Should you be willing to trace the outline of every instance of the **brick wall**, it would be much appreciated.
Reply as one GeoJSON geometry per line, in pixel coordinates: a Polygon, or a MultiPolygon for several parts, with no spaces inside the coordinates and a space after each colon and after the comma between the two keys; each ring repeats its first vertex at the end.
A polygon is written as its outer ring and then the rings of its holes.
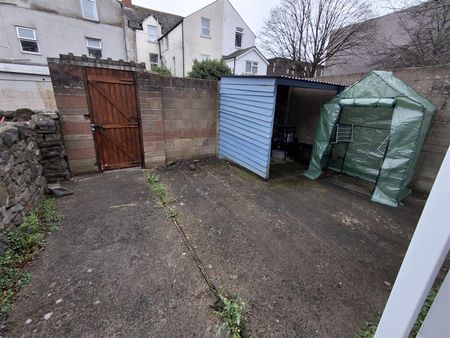
{"type": "MultiPolygon", "coordinates": [[[[448,101],[448,97],[450,93],[450,64],[445,65],[424,67],[405,68],[397,70],[393,70],[394,75],[403,81],[418,93],[425,97],[435,105],[437,110],[433,118],[432,124],[420,156],[413,181],[413,189],[420,192],[427,193],[430,191],[445,154],[450,144],[450,106],[448,101]]],[[[316,79],[346,84],[351,84],[359,80],[364,77],[367,73],[356,73],[358,74],[337,75],[320,77],[316,79]]]]}
{"type": "Polygon", "coordinates": [[[49,63],[55,98],[61,121],[61,126],[68,160],[70,169],[73,174],[95,172],[99,170],[96,164],[96,155],[91,126],[83,72],[83,67],[74,65],[68,65],[53,63],[49,63]]]}
{"type": "Polygon", "coordinates": [[[141,114],[145,159],[146,166],[151,166],[173,160],[199,158],[216,154],[217,142],[218,98],[218,81],[211,81],[159,76],[145,72],[138,72],[137,77],[141,114]]]}
{"type": "Polygon", "coordinates": [[[61,119],[68,160],[73,175],[98,171],[95,149],[89,116],[88,100],[85,86],[83,66],[91,66],[134,71],[136,73],[138,98],[140,107],[142,133],[144,150],[145,166],[150,167],[167,163],[168,161],[180,159],[192,159],[215,155],[217,147],[218,95],[218,81],[200,80],[160,76],[146,72],[142,66],[121,61],[101,60],[95,60],[88,58],[61,55],[60,59],[49,59],[49,66],[57,104],[61,119]]]}

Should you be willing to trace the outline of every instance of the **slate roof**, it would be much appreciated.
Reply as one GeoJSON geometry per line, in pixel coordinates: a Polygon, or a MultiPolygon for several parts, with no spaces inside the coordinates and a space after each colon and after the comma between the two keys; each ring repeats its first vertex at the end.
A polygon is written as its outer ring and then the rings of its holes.
{"type": "Polygon", "coordinates": [[[254,46],[252,46],[250,47],[238,50],[226,56],[223,56],[224,61],[225,60],[228,59],[232,59],[241,55],[254,48],[257,48],[254,46]]]}
{"type": "Polygon", "coordinates": [[[157,19],[161,26],[162,31],[162,35],[166,34],[180,22],[184,19],[182,16],[172,14],[158,11],[151,9],[133,5],[133,8],[129,8],[123,7],[124,13],[128,20],[129,27],[136,29],[142,29],[142,21],[146,18],[151,15],[157,19]]]}

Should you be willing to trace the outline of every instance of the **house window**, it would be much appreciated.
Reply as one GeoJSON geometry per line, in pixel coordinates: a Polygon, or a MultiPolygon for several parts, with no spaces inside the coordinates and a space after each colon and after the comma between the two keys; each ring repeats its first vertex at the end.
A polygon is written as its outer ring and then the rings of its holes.
{"type": "Polygon", "coordinates": [[[211,19],[203,17],[201,19],[201,35],[205,37],[210,37],[210,27],[211,19]]]}
{"type": "Polygon", "coordinates": [[[210,55],[202,54],[201,55],[201,61],[205,61],[210,60],[210,55]]]}
{"type": "Polygon", "coordinates": [[[167,50],[169,49],[169,42],[168,35],[166,35],[163,40],[163,43],[166,51],[167,50]]]}
{"type": "Polygon", "coordinates": [[[149,53],[151,54],[149,54],[150,62],[150,68],[153,69],[158,67],[159,66],[158,59],[158,54],[149,53]]]}
{"type": "Polygon", "coordinates": [[[148,41],[151,42],[156,42],[158,38],[158,36],[157,27],[153,25],[149,25],[147,26],[148,30],[148,41]]]}
{"type": "Polygon", "coordinates": [[[235,47],[242,47],[243,29],[238,27],[236,27],[235,38],[235,47]]]}
{"type": "Polygon", "coordinates": [[[85,19],[98,21],[98,13],[97,9],[96,0],[80,0],[81,2],[82,15],[85,19]]]}
{"type": "Polygon", "coordinates": [[[176,75],[176,59],[174,55],[172,59],[173,65],[173,74],[176,75]]]}
{"type": "Polygon", "coordinates": [[[103,57],[102,56],[102,47],[101,40],[99,39],[90,38],[86,38],[86,43],[88,51],[88,55],[92,57],[99,58],[103,57]]]}
{"type": "Polygon", "coordinates": [[[22,52],[27,53],[39,53],[39,49],[37,41],[36,30],[32,28],[20,27],[16,27],[17,35],[21,45],[21,48],[22,52]]]}
{"type": "Polygon", "coordinates": [[[246,61],[246,73],[251,74],[257,74],[258,70],[258,63],[256,62],[250,61],[246,61]]]}

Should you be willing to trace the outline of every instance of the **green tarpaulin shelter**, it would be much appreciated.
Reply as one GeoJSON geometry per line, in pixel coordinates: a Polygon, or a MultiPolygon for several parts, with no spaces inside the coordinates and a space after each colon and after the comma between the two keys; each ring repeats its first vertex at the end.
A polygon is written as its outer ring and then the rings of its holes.
{"type": "Polygon", "coordinates": [[[375,71],[342,92],[322,107],[320,121],[316,131],[310,163],[305,175],[311,179],[317,179],[321,174],[323,169],[327,168],[369,181],[375,184],[372,196],[373,201],[395,206],[410,193],[409,186],[414,174],[414,169],[436,108],[427,100],[415,92],[390,72],[375,71]]]}

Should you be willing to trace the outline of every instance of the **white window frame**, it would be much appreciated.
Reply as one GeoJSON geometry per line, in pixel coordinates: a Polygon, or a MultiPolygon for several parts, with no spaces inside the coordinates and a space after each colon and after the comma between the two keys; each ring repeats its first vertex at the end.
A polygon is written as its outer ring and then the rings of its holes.
{"type": "Polygon", "coordinates": [[[149,59],[150,69],[152,69],[156,67],[159,67],[159,55],[156,53],[149,53],[149,59]],[[157,56],[157,60],[156,63],[151,61],[152,59],[151,60],[151,55],[155,55],[157,56]]]}
{"type": "Polygon", "coordinates": [[[158,27],[155,25],[147,25],[147,37],[149,42],[156,43],[159,37],[158,34],[158,27]],[[154,27],[154,36],[151,34],[150,33],[150,27],[154,27]]]}
{"type": "Polygon", "coordinates": [[[97,4],[96,0],[88,0],[86,1],[90,1],[94,3],[95,10],[94,14],[94,18],[87,17],[85,13],[85,10],[83,4],[83,0],[80,0],[80,3],[82,14],[83,19],[94,21],[99,21],[98,12],[97,4]]]}
{"type": "Polygon", "coordinates": [[[245,66],[245,70],[246,74],[252,75],[256,75],[258,72],[258,62],[254,61],[246,60],[245,66]],[[247,71],[247,64],[250,63],[250,72],[247,71]],[[253,72],[253,67],[256,67],[256,72],[253,72]]]}
{"type": "Polygon", "coordinates": [[[33,54],[40,54],[40,50],[37,38],[36,30],[35,28],[20,26],[16,26],[16,31],[17,37],[19,41],[22,53],[33,54]],[[36,42],[36,44],[38,51],[36,52],[24,51],[21,42],[22,40],[36,42]],[[32,31],[33,33],[33,38],[25,37],[21,37],[19,31],[20,29],[32,31]]]}
{"type": "Polygon", "coordinates": [[[244,35],[243,30],[244,32],[243,28],[237,27],[236,26],[235,35],[235,47],[238,48],[242,48],[243,39],[244,35]],[[236,45],[236,36],[239,34],[241,37],[241,45],[239,46],[236,45]]]}
{"type": "Polygon", "coordinates": [[[89,54],[89,49],[93,49],[100,50],[102,53],[102,58],[103,56],[103,47],[101,39],[89,37],[85,37],[86,44],[88,51],[88,56],[89,54]],[[89,45],[89,40],[95,40],[99,42],[100,47],[96,46],[89,45]]]}
{"type": "Polygon", "coordinates": [[[206,54],[201,54],[200,56],[200,60],[202,61],[206,61],[211,60],[211,56],[206,54]]]}
{"type": "Polygon", "coordinates": [[[205,37],[210,38],[211,36],[211,18],[201,17],[201,30],[200,32],[202,37],[205,37]],[[204,26],[204,19],[206,23],[207,21],[208,23],[209,24],[204,26]],[[206,34],[204,34],[204,29],[208,31],[208,33],[206,34]]]}
{"type": "Polygon", "coordinates": [[[165,48],[165,51],[169,50],[169,38],[167,34],[165,37],[164,35],[163,42],[165,48]]]}

